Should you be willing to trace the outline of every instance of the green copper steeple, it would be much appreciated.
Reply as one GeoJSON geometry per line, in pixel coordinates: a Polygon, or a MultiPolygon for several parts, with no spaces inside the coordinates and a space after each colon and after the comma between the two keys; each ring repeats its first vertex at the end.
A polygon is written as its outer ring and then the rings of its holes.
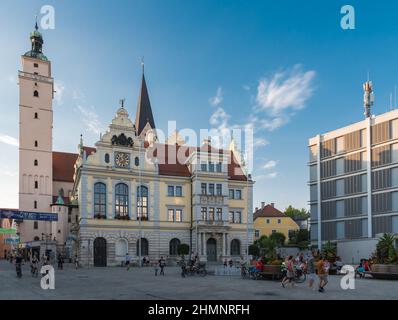
{"type": "Polygon", "coordinates": [[[42,53],[42,49],[44,41],[43,40],[42,34],[38,31],[38,24],[36,20],[35,29],[35,30],[30,33],[31,49],[31,50],[25,53],[24,56],[30,57],[45,61],[48,61],[47,57],[42,53]]]}

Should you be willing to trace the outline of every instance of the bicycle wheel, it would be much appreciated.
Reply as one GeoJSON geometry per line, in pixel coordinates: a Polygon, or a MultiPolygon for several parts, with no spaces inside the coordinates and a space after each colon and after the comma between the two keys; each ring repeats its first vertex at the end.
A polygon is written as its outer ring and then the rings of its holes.
{"type": "Polygon", "coordinates": [[[306,281],[306,275],[305,273],[301,273],[301,275],[296,277],[295,280],[297,283],[302,283],[306,281]]]}

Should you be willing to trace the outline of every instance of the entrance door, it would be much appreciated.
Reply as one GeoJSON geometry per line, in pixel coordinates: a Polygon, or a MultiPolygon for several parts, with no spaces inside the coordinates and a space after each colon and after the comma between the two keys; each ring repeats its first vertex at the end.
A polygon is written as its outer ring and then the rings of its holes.
{"type": "Polygon", "coordinates": [[[106,244],[106,240],[103,238],[96,238],[94,241],[94,266],[97,267],[106,267],[107,263],[106,244]]]}
{"type": "Polygon", "coordinates": [[[207,250],[207,260],[210,261],[217,261],[217,243],[215,239],[213,238],[211,238],[207,240],[206,248],[207,250]]]}

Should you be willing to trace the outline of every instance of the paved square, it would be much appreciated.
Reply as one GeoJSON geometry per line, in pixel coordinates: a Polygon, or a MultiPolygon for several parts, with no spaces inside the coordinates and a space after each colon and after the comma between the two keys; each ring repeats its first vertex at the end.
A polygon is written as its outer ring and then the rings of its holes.
{"type": "Polygon", "coordinates": [[[258,299],[262,300],[281,299],[326,299],[330,300],[363,299],[398,299],[398,281],[393,281],[369,279],[356,279],[356,290],[341,290],[340,285],[341,276],[330,276],[330,281],[324,294],[308,289],[305,284],[298,284],[297,287],[284,289],[279,282],[267,280],[256,280],[242,279],[238,276],[219,276],[209,275],[205,277],[181,277],[179,267],[166,267],[164,276],[155,277],[151,267],[125,269],[118,267],[81,269],[75,270],[72,265],[66,264],[64,270],[55,270],[55,290],[43,290],[40,286],[40,278],[32,278],[27,264],[23,266],[23,276],[20,280],[16,277],[15,266],[6,261],[0,261],[0,299],[163,299],[170,300],[203,299],[217,300],[222,299],[258,299]]]}

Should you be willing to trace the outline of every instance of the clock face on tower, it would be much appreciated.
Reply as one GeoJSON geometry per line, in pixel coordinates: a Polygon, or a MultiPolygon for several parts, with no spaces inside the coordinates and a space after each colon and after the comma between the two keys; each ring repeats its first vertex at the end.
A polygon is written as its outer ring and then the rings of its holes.
{"type": "Polygon", "coordinates": [[[130,155],[127,153],[118,152],[116,153],[115,154],[115,165],[118,167],[124,168],[128,168],[130,164],[130,155]]]}

